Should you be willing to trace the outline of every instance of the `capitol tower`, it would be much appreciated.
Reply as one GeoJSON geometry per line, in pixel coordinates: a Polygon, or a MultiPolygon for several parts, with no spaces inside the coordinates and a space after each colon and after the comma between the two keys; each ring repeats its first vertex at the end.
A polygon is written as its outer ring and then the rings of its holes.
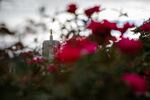
{"type": "Polygon", "coordinates": [[[49,40],[45,40],[43,43],[42,50],[42,56],[48,59],[48,60],[52,60],[54,57],[55,48],[57,48],[59,46],[60,42],[56,40],[53,40],[53,34],[51,29],[50,32],[50,39],[49,40]]]}

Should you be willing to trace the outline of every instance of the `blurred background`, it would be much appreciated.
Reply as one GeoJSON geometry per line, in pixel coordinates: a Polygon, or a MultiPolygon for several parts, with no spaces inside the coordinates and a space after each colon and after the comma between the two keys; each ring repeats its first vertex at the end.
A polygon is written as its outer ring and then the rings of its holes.
{"type": "Polygon", "coordinates": [[[150,8],[150,0],[0,0],[0,100],[99,100],[101,97],[101,100],[122,100],[150,100],[150,58],[150,40],[149,36],[150,8]],[[43,55],[42,56],[42,45],[44,40],[49,40],[50,36],[50,32],[52,32],[54,39],[62,42],[74,35],[75,37],[71,39],[67,44],[59,47],[58,41],[52,42],[46,41],[43,55]],[[94,6],[100,7],[100,12],[92,14],[91,19],[86,16],[84,12],[87,8],[88,9],[94,6]],[[78,9],[73,13],[67,12],[67,8],[71,3],[76,4],[78,9]],[[123,41],[118,41],[120,36],[125,35],[130,37],[139,38],[141,31],[141,39],[136,41],[124,38],[120,39],[123,41]],[[92,18],[94,20],[101,22],[98,24],[93,24],[89,25],[93,31],[93,32],[86,28],[92,18]],[[144,25],[142,29],[137,27],[131,28],[133,25],[140,26],[146,19],[148,24],[144,25]],[[87,35],[92,34],[89,38],[76,37],[78,34],[83,35],[87,35]],[[116,22],[121,32],[113,30],[111,29],[116,29],[116,24],[110,23],[111,21],[116,22]],[[106,23],[101,24],[104,20],[105,19],[106,23]],[[100,30],[96,29],[100,25],[100,30]],[[116,38],[110,35],[116,35],[116,38]],[[46,59],[44,55],[48,55],[46,59]],[[126,31],[129,27],[130,29],[126,31]]]}
{"type": "MultiPolygon", "coordinates": [[[[66,6],[70,3],[76,3],[79,7],[81,11],[78,12],[82,12],[85,9],[92,6],[96,5],[100,5],[105,11],[99,14],[101,19],[117,20],[122,23],[126,21],[133,22],[138,26],[139,25],[145,20],[149,19],[150,6],[149,8],[150,1],[148,0],[0,0],[0,49],[8,48],[14,46],[18,45],[21,47],[27,46],[31,48],[41,47],[42,42],[45,40],[49,39],[49,29],[53,29],[54,31],[54,39],[59,40],[60,33],[59,28],[59,27],[56,22],[52,24],[53,16],[58,15],[56,14],[60,12],[66,10],[66,6]]],[[[63,19],[64,21],[66,17],[65,15],[61,15],[60,17],[59,15],[59,20],[63,22],[63,19]]]]}

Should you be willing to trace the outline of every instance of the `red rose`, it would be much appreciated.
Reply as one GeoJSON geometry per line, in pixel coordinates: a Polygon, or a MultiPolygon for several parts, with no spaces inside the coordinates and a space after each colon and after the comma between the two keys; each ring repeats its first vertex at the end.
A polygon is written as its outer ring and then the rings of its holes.
{"type": "Polygon", "coordinates": [[[91,54],[95,52],[97,48],[97,44],[95,43],[90,42],[92,43],[90,43],[89,41],[89,44],[86,44],[84,45],[82,50],[85,52],[87,52],[87,54],[91,54]]]}
{"type": "Polygon", "coordinates": [[[132,40],[134,39],[130,40],[129,38],[123,38],[118,42],[116,43],[118,48],[122,53],[129,54],[137,54],[142,48],[142,42],[139,40],[132,40]]]}
{"type": "Polygon", "coordinates": [[[77,61],[81,57],[86,54],[90,54],[95,52],[97,48],[97,44],[96,43],[89,40],[85,38],[79,37],[74,37],[72,38],[66,42],[67,43],[61,46],[61,47],[56,54],[56,59],[64,63],[68,63],[77,61]]]}
{"type": "Polygon", "coordinates": [[[108,21],[109,20],[104,20],[102,24],[103,26],[110,30],[118,30],[117,23],[108,21]]]}
{"type": "Polygon", "coordinates": [[[96,38],[96,40],[100,41],[98,40],[102,40],[99,42],[101,43],[105,41],[109,42],[108,41],[108,40],[106,39],[111,38],[111,30],[117,30],[118,28],[117,29],[117,24],[113,22],[110,22],[106,20],[105,20],[101,22],[91,21],[87,26],[87,28],[91,30],[92,32],[92,36],[93,34],[96,38]]]}
{"type": "Polygon", "coordinates": [[[28,52],[23,52],[19,55],[21,55],[21,57],[26,58],[32,58],[34,53],[31,51],[26,51],[28,52]]]}
{"type": "Polygon", "coordinates": [[[150,70],[145,70],[144,73],[145,78],[148,80],[150,80],[150,70]]]}
{"type": "Polygon", "coordinates": [[[148,23],[146,23],[141,26],[140,25],[140,30],[145,31],[150,31],[150,22],[148,23]]]}
{"type": "Polygon", "coordinates": [[[111,30],[117,30],[118,28],[117,29],[117,24],[112,22],[110,22],[106,20],[105,20],[101,22],[91,21],[87,26],[88,29],[91,29],[93,34],[106,34],[111,32],[111,30]]]}
{"type": "Polygon", "coordinates": [[[56,54],[56,59],[64,63],[68,63],[73,62],[79,59],[80,57],[80,49],[79,49],[76,47],[74,47],[70,45],[66,44],[66,45],[62,47],[63,48],[59,50],[56,54]]]}
{"type": "Polygon", "coordinates": [[[135,73],[125,73],[122,77],[123,82],[125,82],[125,84],[129,86],[131,89],[132,90],[136,93],[139,94],[143,94],[147,92],[148,88],[148,81],[141,76],[135,73]]]}
{"type": "Polygon", "coordinates": [[[117,38],[112,36],[108,36],[110,37],[106,37],[105,40],[104,40],[106,45],[109,44],[111,44],[111,42],[116,42],[117,40],[117,38]]]}
{"type": "Polygon", "coordinates": [[[102,26],[100,22],[92,21],[87,25],[87,26],[88,29],[92,30],[93,35],[94,34],[98,34],[100,30],[100,29],[102,26]]]}
{"type": "Polygon", "coordinates": [[[31,64],[40,64],[48,61],[46,60],[48,59],[46,59],[42,57],[34,57],[29,61],[26,63],[31,64]]]}
{"type": "Polygon", "coordinates": [[[92,14],[96,12],[99,12],[100,11],[100,7],[98,6],[96,6],[85,10],[85,12],[84,12],[87,17],[91,17],[92,14]]]}
{"type": "Polygon", "coordinates": [[[146,70],[145,72],[144,70],[144,75],[147,76],[149,76],[150,78],[150,70],[146,70]]]}
{"type": "Polygon", "coordinates": [[[68,4],[67,11],[67,12],[71,13],[75,13],[77,9],[77,8],[76,4],[70,4],[69,6],[68,4]]]}
{"type": "Polygon", "coordinates": [[[49,73],[53,73],[57,72],[58,68],[54,65],[49,65],[47,70],[48,70],[49,73]]]}
{"type": "Polygon", "coordinates": [[[127,24],[126,22],[122,28],[118,28],[121,33],[125,33],[129,28],[132,28],[136,26],[134,24],[130,24],[128,21],[127,24]]]}

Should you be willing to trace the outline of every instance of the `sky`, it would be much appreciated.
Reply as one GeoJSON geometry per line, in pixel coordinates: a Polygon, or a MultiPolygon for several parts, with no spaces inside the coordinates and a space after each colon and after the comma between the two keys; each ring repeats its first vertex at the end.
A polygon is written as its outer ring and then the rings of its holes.
{"type": "MultiPolygon", "coordinates": [[[[89,7],[91,7],[95,5],[100,5],[102,9],[103,8],[106,8],[106,11],[101,13],[101,18],[103,18],[111,20],[117,20],[124,21],[122,20],[129,21],[133,21],[140,25],[142,22],[150,17],[150,9],[149,4],[150,6],[150,0],[0,0],[0,23],[5,23],[10,27],[15,27],[19,24],[20,26],[24,20],[28,18],[37,18],[38,16],[38,11],[39,7],[44,6],[47,8],[46,13],[52,16],[53,16],[54,12],[59,11],[63,11],[66,9],[66,5],[70,3],[76,3],[81,9],[85,9],[89,7]],[[120,18],[118,17],[120,9],[121,10],[129,15],[129,17],[122,17],[120,18]]],[[[40,43],[49,38],[48,33],[47,36],[43,35],[38,36],[36,37],[40,38],[40,43]]],[[[0,37],[0,42],[4,42],[4,43],[8,44],[11,43],[6,40],[9,40],[4,38],[3,41],[0,37]]],[[[31,41],[28,40],[33,40],[34,35],[32,38],[26,40],[31,44],[31,41]]],[[[58,35],[56,35],[55,34],[54,39],[58,39],[58,35]]],[[[15,38],[14,40],[11,41],[15,41],[15,38]]],[[[1,48],[1,44],[0,46],[1,48]]]]}
{"type": "Polygon", "coordinates": [[[37,15],[37,10],[40,6],[44,6],[47,7],[47,13],[51,14],[52,16],[55,11],[64,10],[66,5],[72,2],[75,3],[79,4],[77,5],[84,9],[85,8],[95,5],[101,5],[102,8],[107,8],[107,12],[102,14],[101,16],[105,17],[103,18],[113,19],[117,18],[116,13],[117,12],[109,9],[115,9],[119,10],[121,9],[125,12],[127,12],[131,20],[140,20],[147,19],[149,16],[150,9],[149,4],[150,6],[150,0],[4,0],[0,2],[0,22],[8,22],[13,25],[26,18],[31,17],[36,17],[37,15]]]}

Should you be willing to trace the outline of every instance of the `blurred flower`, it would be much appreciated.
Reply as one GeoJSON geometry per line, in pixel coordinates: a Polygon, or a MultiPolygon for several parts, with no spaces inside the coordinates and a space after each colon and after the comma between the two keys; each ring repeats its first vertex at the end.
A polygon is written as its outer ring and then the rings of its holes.
{"type": "Polygon", "coordinates": [[[145,31],[150,31],[150,22],[148,23],[146,23],[141,26],[140,25],[140,30],[145,31]]]}
{"type": "Polygon", "coordinates": [[[57,52],[56,59],[57,59],[62,62],[73,62],[79,59],[80,57],[80,52],[79,54],[80,50],[77,48],[73,47],[69,45],[67,45],[63,47],[63,49],[57,52]]]}
{"type": "Polygon", "coordinates": [[[88,29],[91,29],[93,34],[99,34],[104,35],[109,33],[110,35],[110,31],[113,30],[117,30],[118,28],[117,29],[117,24],[112,22],[107,21],[109,20],[105,20],[101,22],[91,21],[87,26],[88,29]]]}
{"type": "Polygon", "coordinates": [[[87,26],[87,28],[91,30],[92,31],[92,35],[93,35],[97,38],[99,38],[96,40],[101,40],[101,42],[108,42],[108,38],[109,38],[113,37],[111,35],[111,30],[117,30],[118,28],[117,29],[117,24],[113,22],[110,22],[106,20],[105,20],[101,22],[93,21],[91,21],[87,26]]]}
{"type": "Polygon", "coordinates": [[[82,56],[86,54],[90,54],[94,53],[97,49],[97,44],[94,42],[93,42],[86,38],[78,37],[74,37],[70,39],[65,43],[67,44],[62,45],[62,46],[58,51],[56,54],[56,59],[57,59],[62,62],[66,62],[67,63],[76,61],[82,56]]]}
{"type": "Polygon", "coordinates": [[[150,78],[150,70],[145,70],[144,73],[145,76],[149,76],[150,78]]]}
{"type": "Polygon", "coordinates": [[[87,40],[85,40],[81,42],[85,42],[82,44],[81,51],[83,54],[92,54],[97,50],[97,46],[99,46],[94,42],[89,41],[87,40]]]}
{"type": "Polygon", "coordinates": [[[46,59],[42,57],[36,57],[38,56],[34,57],[29,61],[28,60],[28,64],[40,64],[48,61],[46,60],[48,59],[46,59]]]}
{"type": "Polygon", "coordinates": [[[87,17],[91,17],[92,14],[96,12],[99,12],[100,11],[100,7],[98,6],[96,6],[85,10],[85,12],[84,12],[87,17]]]}
{"type": "Polygon", "coordinates": [[[26,51],[28,52],[24,52],[20,53],[21,57],[26,58],[32,58],[33,56],[33,52],[31,51],[26,51]]]}
{"type": "Polygon", "coordinates": [[[148,80],[150,80],[150,70],[145,70],[144,73],[145,78],[148,80]]]}
{"type": "Polygon", "coordinates": [[[118,42],[116,43],[118,48],[122,53],[129,54],[137,54],[142,48],[142,42],[139,40],[132,40],[134,39],[130,40],[129,38],[123,38],[118,42]]]}
{"type": "Polygon", "coordinates": [[[118,28],[121,33],[125,33],[129,28],[132,28],[136,26],[133,24],[128,23],[130,22],[126,22],[122,28],[118,28]]]}
{"type": "Polygon", "coordinates": [[[77,8],[76,4],[69,4],[67,8],[67,12],[71,13],[75,13],[77,9],[77,8]]]}
{"type": "Polygon", "coordinates": [[[48,70],[49,73],[54,73],[58,70],[56,66],[51,64],[52,65],[49,65],[47,70],[48,70]]]}
{"type": "Polygon", "coordinates": [[[137,94],[143,94],[147,92],[148,88],[148,81],[141,76],[135,73],[125,73],[124,75],[123,73],[122,79],[125,83],[125,84],[131,88],[131,90],[132,90],[137,94]]]}
{"type": "Polygon", "coordinates": [[[117,38],[113,36],[108,36],[110,37],[106,37],[104,41],[106,45],[112,44],[111,43],[112,41],[112,43],[117,41],[117,38]]]}

